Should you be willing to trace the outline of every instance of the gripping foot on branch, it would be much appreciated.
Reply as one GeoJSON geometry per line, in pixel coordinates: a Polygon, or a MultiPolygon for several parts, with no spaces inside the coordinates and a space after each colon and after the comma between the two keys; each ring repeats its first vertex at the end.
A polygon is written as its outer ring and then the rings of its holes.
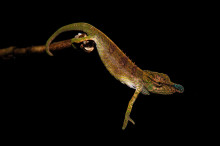
{"type": "MultiPolygon", "coordinates": [[[[80,48],[84,50],[84,51],[89,53],[93,51],[95,46],[95,45],[94,41],[88,40],[84,41],[80,43],[76,43],[79,44],[80,44],[80,48]]],[[[79,34],[75,36],[74,39],[85,37],[87,37],[86,33],[77,33],[79,34]]],[[[74,44],[77,42],[73,42],[75,43],[72,43],[72,47],[75,49],[77,49],[77,46],[74,44]]]]}

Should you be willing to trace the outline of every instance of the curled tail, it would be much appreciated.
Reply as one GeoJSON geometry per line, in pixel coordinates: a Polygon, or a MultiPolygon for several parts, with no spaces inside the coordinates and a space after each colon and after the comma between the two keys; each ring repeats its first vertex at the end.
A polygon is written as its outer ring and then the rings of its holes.
{"type": "Polygon", "coordinates": [[[60,28],[48,39],[46,43],[46,47],[45,49],[48,55],[52,56],[54,55],[50,52],[49,47],[51,43],[57,36],[63,32],[76,30],[79,31],[83,31],[89,35],[91,35],[93,31],[92,32],[92,28],[94,28],[93,26],[87,23],[86,23],[80,22],[82,23],[75,23],[64,26],[60,28]]]}

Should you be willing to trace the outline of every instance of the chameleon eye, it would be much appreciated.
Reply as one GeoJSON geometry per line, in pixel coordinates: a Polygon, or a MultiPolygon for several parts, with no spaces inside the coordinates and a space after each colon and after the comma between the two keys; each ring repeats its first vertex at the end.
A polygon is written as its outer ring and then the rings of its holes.
{"type": "Polygon", "coordinates": [[[159,87],[163,86],[162,85],[162,83],[160,82],[155,82],[155,85],[159,87]]]}

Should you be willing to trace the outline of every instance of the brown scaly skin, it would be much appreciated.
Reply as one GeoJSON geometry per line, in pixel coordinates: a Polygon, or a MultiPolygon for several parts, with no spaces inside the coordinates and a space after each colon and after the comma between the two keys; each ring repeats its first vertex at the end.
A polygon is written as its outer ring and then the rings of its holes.
{"type": "Polygon", "coordinates": [[[63,32],[68,31],[76,30],[85,32],[88,36],[77,38],[73,38],[71,43],[79,43],[91,40],[94,41],[100,57],[105,66],[112,75],[118,80],[124,84],[128,85],[130,87],[136,89],[134,94],[129,102],[124,121],[122,129],[125,129],[129,121],[135,124],[133,120],[129,117],[134,103],[140,92],[145,95],[149,95],[149,92],[160,94],[171,94],[177,92],[182,93],[184,89],[181,85],[171,82],[169,78],[166,74],[149,71],[147,70],[143,71],[132,62],[118,47],[118,46],[103,33],[99,30],[93,26],[87,23],[72,23],[74,24],[67,25],[57,30],[48,40],[46,44],[46,51],[49,55],[53,55],[49,50],[49,46],[50,44],[56,36],[63,32]]]}

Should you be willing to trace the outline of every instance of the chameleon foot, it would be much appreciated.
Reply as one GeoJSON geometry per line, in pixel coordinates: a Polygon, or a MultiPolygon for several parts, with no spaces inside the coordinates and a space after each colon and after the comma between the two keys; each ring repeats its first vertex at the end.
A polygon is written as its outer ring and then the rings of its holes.
{"type": "Polygon", "coordinates": [[[125,117],[123,125],[122,130],[126,130],[125,129],[127,126],[129,120],[132,124],[136,125],[135,124],[135,122],[131,119],[129,115],[125,115],[125,117]]]}
{"type": "MultiPolygon", "coordinates": [[[[86,37],[88,36],[84,33],[79,33],[73,38],[79,38],[86,37]]],[[[73,43],[72,42],[72,47],[75,49],[77,49],[76,45],[73,43]]],[[[86,41],[83,41],[84,44],[86,41]]]]}

